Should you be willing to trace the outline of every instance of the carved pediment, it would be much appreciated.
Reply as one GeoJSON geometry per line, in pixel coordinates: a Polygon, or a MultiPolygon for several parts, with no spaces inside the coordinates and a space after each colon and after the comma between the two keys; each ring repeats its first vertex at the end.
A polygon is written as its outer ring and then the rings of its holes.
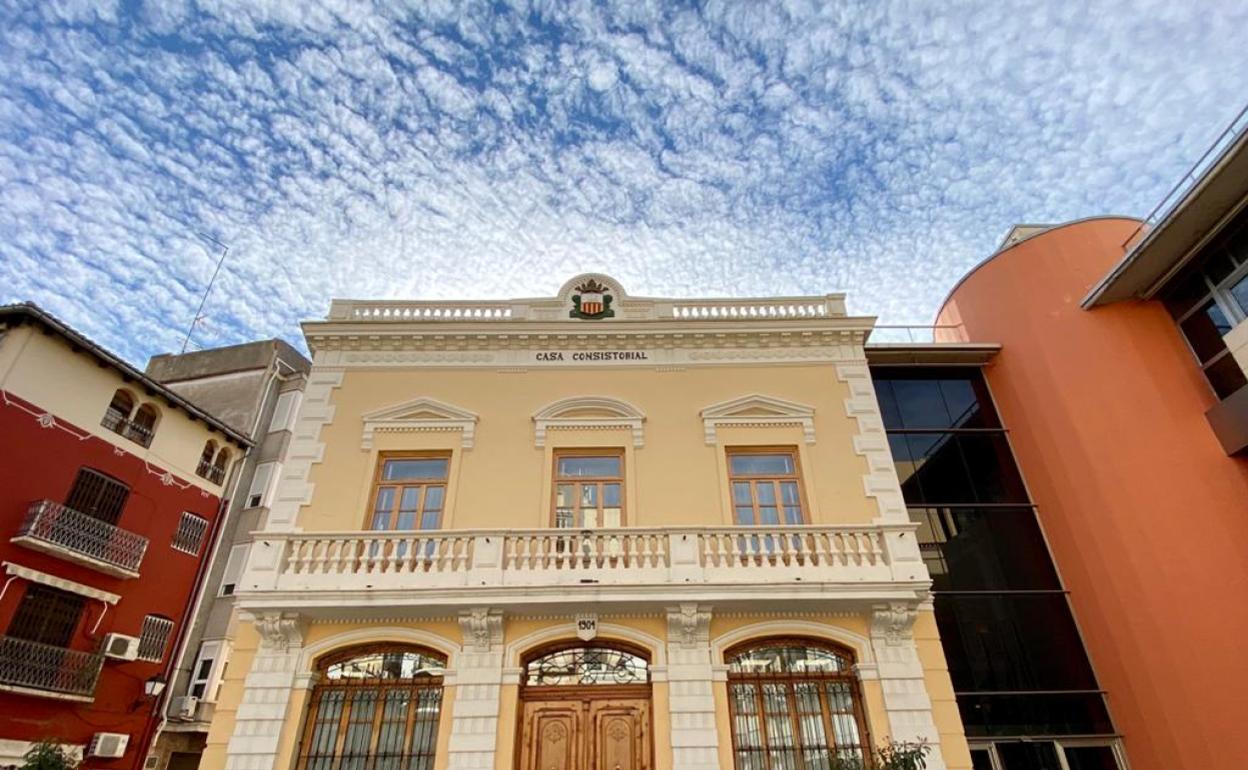
{"type": "Polygon", "coordinates": [[[644,442],[643,427],[645,416],[637,407],[623,400],[605,396],[580,396],[563,399],[552,403],[535,412],[532,419],[535,425],[535,445],[542,448],[545,444],[547,430],[556,429],[593,429],[626,428],[632,431],[634,447],[642,447],[644,442]]]}
{"type": "Polygon", "coordinates": [[[815,443],[814,422],[814,408],[803,404],[760,394],[751,394],[734,399],[709,405],[700,411],[704,424],[704,436],[707,444],[717,444],[717,427],[722,426],[766,427],[781,426],[797,426],[802,428],[805,442],[809,444],[815,443]]]}
{"type": "Polygon", "coordinates": [[[371,449],[375,432],[430,431],[460,431],[462,435],[462,446],[466,449],[472,448],[478,415],[468,410],[428,397],[421,397],[362,414],[363,426],[362,449],[371,449]]]}

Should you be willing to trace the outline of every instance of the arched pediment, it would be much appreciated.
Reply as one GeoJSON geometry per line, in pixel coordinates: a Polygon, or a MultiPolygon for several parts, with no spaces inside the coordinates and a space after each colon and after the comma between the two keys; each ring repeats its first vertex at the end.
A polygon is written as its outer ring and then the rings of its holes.
{"type": "Polygon", "coordinates": [[[428,397],[421,397],[362,414],[363,426],[362,449],[372,449],[374,434],[379,431],[388,432],[419,431],[460,431],[462,435],[462,446],[466,449],[472,448],[478,415],[466,409],[428,397]]]}
{"type": "Polygon", "coordinates": [[[625,401],[607,396],[579,396],[567,398],[551,403],[535,412],[532,418],[535,424],[535,445],[542,448],[545,444],[547,430],[556,429],[594,429],[627,428],[632,431],[634,447],[642,447],[644,442],[643,427],[645,416],[637,407],[625,401]]]}
{"type": "Polygon", "coordinates": [[[809,444],[815,443],[814,420],[814,408],[800,403],[760,394],[752,394],[709,405],[701,410],[700,415],[703,419],[706,444],[717,444],[717,427],[722,426],[764,427],[785,426],[797,426],[802,428],[805,442],[809,444]]]}

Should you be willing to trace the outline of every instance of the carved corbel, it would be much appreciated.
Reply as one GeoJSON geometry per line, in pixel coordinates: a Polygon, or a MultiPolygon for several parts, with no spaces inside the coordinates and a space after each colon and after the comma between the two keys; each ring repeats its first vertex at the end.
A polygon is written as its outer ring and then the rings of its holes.
{"type": "Polygon", "coordinates": [[[669,607],[667,611],[668,633],[669,642],[674,642],[685,648],[693,648],[707,644],[709,640],[709,628],[711,617],[710,608],[700,608],[696,603],[685,603],[675,607],[669,607]]]}
{"type": "Polygon", "coordinates": [[[901,645],[907,640],[912,638],[912,630],[918,613],[916,608],[912,605],[900,602],[893,602],[886,605],[878,605],[873,608],[871,633],[873,638],[883,638],[885,643],[891,646],[901,645]]]}
{"type": "Polygon", "coordinates": [[[278,652],[286,652],[290,647],[302,647],[306,621],[299,613],[281,612],[262,612],[253,615],[253,622],[261,638],[260,649],[278,652]]]}
{"type": "Polygon", "coordinates": [[[467,651],[486,653],[501,645],[503,639],[502,626],[503,614],[501,610],[479,607],[460,613],[459,620],[464,642],[464,647],[467,651]]]}

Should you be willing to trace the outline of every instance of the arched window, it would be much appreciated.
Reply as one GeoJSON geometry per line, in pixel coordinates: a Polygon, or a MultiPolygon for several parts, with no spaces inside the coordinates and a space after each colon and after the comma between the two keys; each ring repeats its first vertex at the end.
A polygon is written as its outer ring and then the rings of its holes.
{"type": "Polygon", "coordinates": [[[731,649],[726,654],[734,758],[736,770],[827,770],[834,759],[863,759],[867,740],[858,680],[852,669],[852,656],[847,650],[819,641],[807,639],[770,639],[754,641],[731,649]]]}
{"type": "Polygon", "coordinates": [[[143,403],[135,412],[125,433],[126,437],[146,447],[150,446],[159,417],[159,413],[155,406],[149,403],[143,403]]]}
{"type": "Polygon", "coordinates": [[[101,425],[111,431],[122,434],[128,422],[135,405],[135,400],[131,393],[124,389],[118,389],[113,396],[102,420],[101,425]]]}
{"type": "Polygon", "coordinates": [[[548,651],[526,662],[524,683],[526,687],[544,686],[611,685],[644,684],[649,681],[648,661],[639,654],[625,649],[613,647],[576,645],[548,651]]]}
{"type": "Polygon", "coordinates": [[[434,762],[446,659],[434,651],[407,645],[384,645],[356,648],[328,656],[318,662],[319,681],[313,690],[301,745],[299,766],[300,770],[431,770],[434,762]]]}

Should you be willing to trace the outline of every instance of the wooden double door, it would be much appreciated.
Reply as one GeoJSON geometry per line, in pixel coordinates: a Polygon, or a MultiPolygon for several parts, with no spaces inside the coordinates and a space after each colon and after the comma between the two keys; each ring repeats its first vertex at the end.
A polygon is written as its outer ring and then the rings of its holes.
{"type": "Polygon", "coordinates": [[[551,692],[527,693],[522,703],[518,770],[651,770],[651,751],[650,692],[602,691],[602,687],[588,686],[583,688],[557,687],[533,688],[551,692]]]}

